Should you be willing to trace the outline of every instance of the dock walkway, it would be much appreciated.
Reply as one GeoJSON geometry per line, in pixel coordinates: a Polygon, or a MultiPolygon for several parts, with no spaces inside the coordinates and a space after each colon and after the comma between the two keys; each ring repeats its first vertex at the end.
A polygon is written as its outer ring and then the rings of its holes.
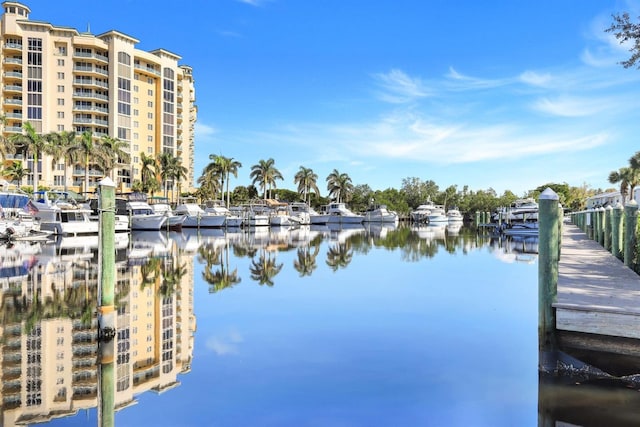
{"type": "Polygon", "coordinates": [[[626,266],[598,243],[588,238],[584,232],[574,225],[565,223],[563,227],[558,275],[557,302],[553,305],[556,309],[556,328],[560,330],[589,333],[628,338],[640,339],[640,276],[626,266]]]}

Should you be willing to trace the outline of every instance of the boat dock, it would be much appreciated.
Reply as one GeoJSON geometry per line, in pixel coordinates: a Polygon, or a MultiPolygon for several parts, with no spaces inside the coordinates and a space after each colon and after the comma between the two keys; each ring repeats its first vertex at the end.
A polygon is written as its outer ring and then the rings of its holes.
{"type": "Polygon", "coordinates": [[[538,277],[539,297],[539,369],[543,374],[579,376],[620,380],[626,386],[640,390],[640,309],[640,276],[632,267],[637,255],[630,250],[636,248],[636,240],[623,234],[635,235],[637,205],[630,206],[625,220],[628,224],[624,233],[620,225],[622,208],[608,211],[606,216],[590,212],[571,214],[571,223],[563,221],[555,193],[545,190],[540,199],[539,273],[538,277]],[[585,216],[594,216],[586,222],[585,216]]]}
{"type": "Polygon", "coordinates": [[[556,329],[629,338],[640,339],[640,276],[625,265],[597,242],[588,238],[586,234],[575,225],[564,223],[563,227],[558,272],[557,302],[552,305],[556,310],[556,329]]]}

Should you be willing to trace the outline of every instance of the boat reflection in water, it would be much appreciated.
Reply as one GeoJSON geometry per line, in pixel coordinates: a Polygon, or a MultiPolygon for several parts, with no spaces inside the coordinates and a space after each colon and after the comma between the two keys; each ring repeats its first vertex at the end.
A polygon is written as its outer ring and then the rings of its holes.
{"type": "MultiPolygon", "coordinates": [[[[207,283],[212,294],[242,285],[276,286],[282,270],[293,268],[299,277],[312,276],[321,264],[334,271],[344,269],[359,256],[366,256],[374,245],[398,250],[406,263],[429,259],[440,251],[449,252],[458,248],[466,251],[493,245],[492,241],[470,230],[443,226],[409,226],[390,224],[342,225],[331,224],[293,227],[237,229],[184,229],[180,231],[137,231],[118,234],[116,242],[116,335],[114,339],[115,410],[132,410],[138,395],[147,391],[162,392],[180,385],[179,376],[191,372],[196,324],[193,302],[195,271],[199,271],[197,281],[207,283]],[[280,254],[292,253],[286,258],[280,254]]],[[[0,353],[2,358],[2,425],[42,423],[61,417],[73,416],[83,409],[94,418],[99,404],[99,385],[97,308],[99,304],[98,237],[61,237],[52,242],[17,242],[0,246],[0,284],[2,292],[0,353]]],[[[501,242],[495,250],[505,249],[506,242],[501,242]]],[[[527,247],[528,243],[517,242],[512,251],[519,245],[527,247]]]]}

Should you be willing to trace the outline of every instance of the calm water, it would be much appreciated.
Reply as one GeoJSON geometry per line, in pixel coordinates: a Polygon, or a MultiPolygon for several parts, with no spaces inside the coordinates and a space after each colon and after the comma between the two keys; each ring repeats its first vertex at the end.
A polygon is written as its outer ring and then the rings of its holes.
{"type": "MultiPolygon", "coordinates": [[[[219,230],[163,233],[147,232],[121,236],[117,258],[118,335],[116,340],[116,426],[447,426],[451,425],[502,426],[538,425],[537,242],[500,240],[478,235],[474,230],[402,226],[396,229],[366,228],[337,229],[311,228],[225,232],[219,230]]],[[[97,281],[96,242],[86,238],[2,249],[3,325],[3,425],[41,421],[53,426],[97,425],[98,374],[95,309],[97,281]]]]}

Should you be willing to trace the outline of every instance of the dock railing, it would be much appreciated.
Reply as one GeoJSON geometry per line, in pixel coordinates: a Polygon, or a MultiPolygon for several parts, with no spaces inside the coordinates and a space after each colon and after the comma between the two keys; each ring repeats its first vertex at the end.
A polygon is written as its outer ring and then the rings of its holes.
{"type": "Polygon", "coordinates": [[[597,242],[635,272],[640,274],[640,266],[638,260],[638,209],[638,205],[635,200],[631,200],[623,207],[619,203],[614,206],[602,207],[576,212],[569,214],[570,221],[586,233],[589,238],[597,242]]]}

